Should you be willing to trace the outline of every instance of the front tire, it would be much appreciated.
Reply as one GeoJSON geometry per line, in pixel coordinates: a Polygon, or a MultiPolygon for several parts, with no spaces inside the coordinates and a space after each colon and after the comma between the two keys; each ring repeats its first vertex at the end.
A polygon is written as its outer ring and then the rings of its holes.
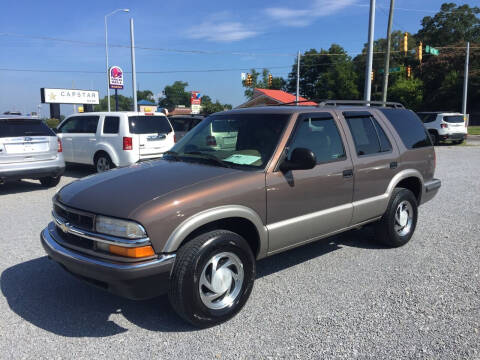
{"type": "Polygon", "coordinates": [[[418,212],[417,201],[414,195],[410,190],[403,188],[395,188],[386,212],[381,219],[375,226],[375,235],[377,240],[388,247],[399,247],[405,245],[411,238],[415,230],[418,216],[418,212]]]}
{"type": "Polygon", "coordinates": [[[50,176],[48,177],[44,177],[39,179],[39,180],[43,187],[49,188],[54,187],[58,185],[61,179],[61,176],[53,177],[54,176],[50,176]]]}
{"type": "Polygon", "coordinates": [[[169,299],[174,310],[185,320],[195,326],[203,328],[215,325],[228,320],[237,314],[242,308],[250,296],[255,278],[255,258],[247,242],[238,234],[224,230],[216,230],[201,235],[182,246],[178,251],[170,282],[169,299]]]}

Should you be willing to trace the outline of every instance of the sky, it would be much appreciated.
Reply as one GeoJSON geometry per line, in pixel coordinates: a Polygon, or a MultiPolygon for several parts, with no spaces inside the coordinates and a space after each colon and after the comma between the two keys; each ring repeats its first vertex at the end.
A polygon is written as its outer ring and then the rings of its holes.
{"type": "MultiPolygon", "coordinates": [[[[130,12],[119,12],[108,17],[109,64],[121,66],[125,73],[125,89],[119,93],[131,97],[130,18],[134,18],[136,52],[137,86],[139,90],[149,89],[158,95],[168,85],[177,80],[188,82],[187,91],[198,91],[222,102],[235,106],[245,102],[240,74],[251,68],[269,68],[273,76],[287,76],[295,60],[295,53],[313,48],[329,48],[332,43],[340,44],[353,56],[359,53],[367,41],[369,0],[276,0],[210,1],[106,0],[48,0],[44,1],[0,0],[0,112],[16,110],[26,113],[40,109],[42,115],[49,115],[49,104],[40,105],[40,87],[100,90],[101,98],[106,95],[105,52],[105,34],[104,15],[120,8],[129,8],[130,12]]],[[[394,30],[418,32],[423,17],[436,14],[444,0],[395,0],[394,30]]],[[[389,0],[377,0],[375,38],[385,37],[388,17],[389,0]]],[[[67,115],[73,112],[73,105],[62,105],[62,114],[67,115]]],[[[458,4],[478,5],[478,0],[463,0],[458,4]]]]}

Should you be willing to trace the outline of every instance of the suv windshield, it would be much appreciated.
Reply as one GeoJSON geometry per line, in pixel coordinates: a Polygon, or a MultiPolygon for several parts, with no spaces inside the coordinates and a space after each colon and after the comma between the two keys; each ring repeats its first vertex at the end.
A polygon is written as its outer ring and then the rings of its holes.
{"type": "Polygon", "coordinates": [[[464,123],[464,117],[461,115],[457,115],[453,116],[444,116],[443,120],[446,122],[451,123],[464,123]]]}
{"type": "Polygon", "coordinates": [[[0,137],[13,137],[36,136],[55,136],[52,130],[51,130],[43,123],[39,120],[29,119],[17,119],[1,120],[0,118],[0,137]]]}
{"type": "Polygon", "coordinates": [[[171,126],[168,120],[165,116],[129,116],[129,127],[130,133],[135,134],[154,134],[152,133],[161,134],[169,134],[172,130],[171,126]]]}
{"type": "Polygon", "coordinates": [[[171,152],[165,156],[177,159],[199,159],[217,165],[237,166],[257,169],[264,168],[273,154],[290,115],[286,114],[227,114],[211,116],[198,125],[179,142],[173,147],[171,152]]]}

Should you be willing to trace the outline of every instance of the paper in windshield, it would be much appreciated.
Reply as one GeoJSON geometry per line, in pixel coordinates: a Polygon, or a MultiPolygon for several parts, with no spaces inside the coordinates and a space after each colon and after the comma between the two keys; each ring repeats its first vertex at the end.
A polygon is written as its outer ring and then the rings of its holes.
{"type": "Polygon", "coordinates": [[[238,154],[234,154],[227,158],[223,159],[225,161],[230,162],[241,165],[250,165],[261,159],[261,157],[260,156],[248,155],[238,154]]]}

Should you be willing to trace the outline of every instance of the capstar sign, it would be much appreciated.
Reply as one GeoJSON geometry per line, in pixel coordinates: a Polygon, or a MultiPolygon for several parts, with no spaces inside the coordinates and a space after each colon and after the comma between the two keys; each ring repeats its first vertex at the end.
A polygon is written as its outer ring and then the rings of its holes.
{"type": "Polygon", "coordinates": [[[59,89],[41,88],[41,103],[68,104],[99,104],[99,92],[92,90],[65,89],[59,89]]]}
{"type": "Polygon", "coordinates": [[[110,89],[122,89],[124,88],[124,84],[123,71],[119,66],[111,66],[109,69],[109,85],[110,89]]]}

